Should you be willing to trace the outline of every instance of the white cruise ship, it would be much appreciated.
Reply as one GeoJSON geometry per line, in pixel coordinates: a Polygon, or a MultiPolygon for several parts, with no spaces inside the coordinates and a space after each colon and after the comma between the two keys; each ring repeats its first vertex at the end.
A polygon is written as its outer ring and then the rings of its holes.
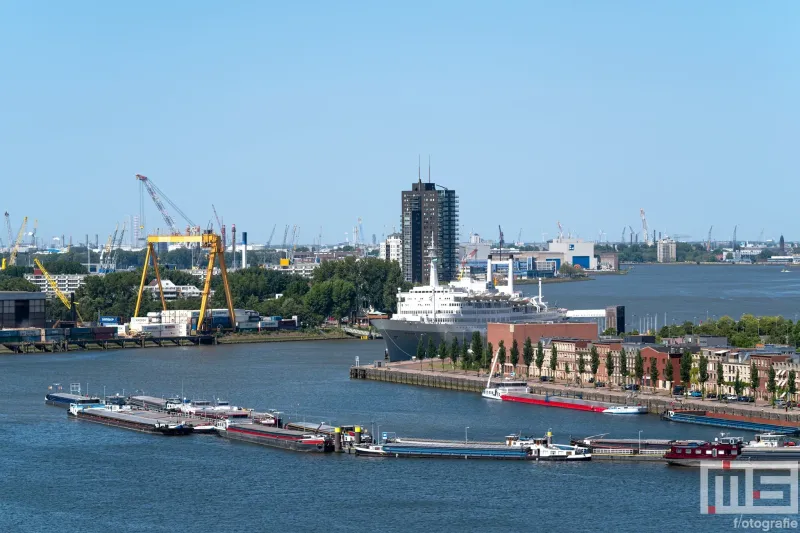
{"type": "MultiPolygon", "coordinates": [[[[400,292],[397,299],[398,311],[391,319],[380,319],[371,321],[385,339],[390,361],[408,360],[415,356],[420,340],[426,348],[431,338],[437,347],[443,339],[449,346],[453,337],[457,337],[460,343],[469,342],[475,330],[485,337],[488,322],[506,323],[529,322],[561,322],[567,320],[565,309],[550,309],[542,297],[540,280],[538,296],[524,297],[514,290],[513,276],[509,274],[507,285],[495,288],[491,278],[492,260],[488,260],[486,281],[476,280],[466,276],[447,285],[439,285],[435,257],[431,262],[430,285],[415,287],[408,292],[400,292]]],[[[508,259],[509,272],[513,272],[513,262],[508,259]]]]}

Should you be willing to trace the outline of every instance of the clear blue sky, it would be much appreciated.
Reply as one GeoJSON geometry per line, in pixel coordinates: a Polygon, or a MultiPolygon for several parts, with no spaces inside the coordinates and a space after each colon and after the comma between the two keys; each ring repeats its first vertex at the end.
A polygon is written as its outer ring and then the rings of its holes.
{"type": "MultiPolygon", "coordinates": [[[[600,230],[618,240],[624,225],[640,230],[639,207],[646,209],[650,229],[704,238],[713,223],[715,238],[729,238],[736,223],[741,238],[774,237],[800,238],[800,218],[796,216],[800,74],[800,2],[640,2],[405,2],[391,7],[382,2],[70,2],[5,2],[0,7],[0,161],[3,183],[0,209],[11,211],[16,226],[23,215],[39,219],[41,236],[99,234],[102,240],[124,216],[139,212],[136,173],[148,174],[197,224],[208,224],[212,201],[227,223],[249,231],[251,241],[264,241],[275,223],[278,243],[285,224],[300,224],[300,242],[315,240],[321,225],[324,242],[342,241],[361,215],[366,235],[388,233],[399,222],[400,192],[417,178],[417,155],[422,154],[424,175],[431,154],[433,180],[459,191],[463,229],[494,238],[500,223],[508,239],[540,240],[543,231],[554,237],[557,221],[583,238],[596,238],[600,230]]],[[[148,198],[148,227],[164,226],[148,198]]]]}

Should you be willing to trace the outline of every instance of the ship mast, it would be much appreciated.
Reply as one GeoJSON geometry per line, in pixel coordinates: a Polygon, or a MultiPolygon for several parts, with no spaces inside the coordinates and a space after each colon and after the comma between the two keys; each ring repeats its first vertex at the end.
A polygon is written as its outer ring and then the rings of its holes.
{"type": "Polygon", "coordinates": [[[492,378],[495,365],[499,356],[499,348],[496,353],[493,357],[492,362],[490,366],[489,372],[489,376],[487,382],[486,389],[490,388],[491,384],[491,380],[492,378]]]}

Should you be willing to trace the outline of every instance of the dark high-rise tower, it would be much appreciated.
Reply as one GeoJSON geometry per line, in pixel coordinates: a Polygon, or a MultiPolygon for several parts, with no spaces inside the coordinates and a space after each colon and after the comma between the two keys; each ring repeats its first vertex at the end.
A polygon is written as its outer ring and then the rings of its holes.
{"type": "Polygon", "coordinates": [[[785,254],[785,242],[784,237],[785,236],[781,235],[779,241],[779,246],[780,254],[783,255],[785,254]]]}
{"type": "Polygon", "coordinates": [[[433,254],[438,258],[438,276],[440,281],[450,281],[456,277],[458,265],[458,198],[454,190],[448,189],[431,182],[424,183],[421,179],[412,185],[411,190],[402,191],[402,213],[401,217],[403,273],[406,281],[421,283],[429,283],[430,262],[429,251],[433,250],[433,254]]]}

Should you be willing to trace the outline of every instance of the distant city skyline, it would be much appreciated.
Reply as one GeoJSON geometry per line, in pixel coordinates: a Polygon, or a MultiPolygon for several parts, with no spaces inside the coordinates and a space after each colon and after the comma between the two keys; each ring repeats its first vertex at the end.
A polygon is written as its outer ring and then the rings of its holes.
{"type": "MultiPolygon", "coordinates": [[[[287,5],[198,1],[66,4],[47,1],[0,5],[0,44],[12,52],[0,60],[8,82],[0,86],[0,158],[4,171],[0,211],[11,213],[14,234],[26,214],[43,241],[63,234],[77,243],[96,233],[102,243],[118,223],[140,211],[136,173],[147,175],[203,229],[213,220],[212,202],[229,227],[232,222],[255,243],[264,243],[276,224],[274,242],[281,242],[284,225],[299,225],[299,243],[315,243],[321,230],[324,243],[343,242],[362,217],[365,242],[400,230],[399,193],[417,178],[420,156],[424,181],[430,154],[432,180],[459,191],[461,241],[472,231],[494,240],[501,225],[507,241],[537,242],[557,236],[557,224],[586,240],[619,241],[624,226],[641,233],[640,207],[646,211],[649,229],[702,241],[713,224],[712,240],[729,241],[737,224],[739,241],[785,238],[790,242],[800,239],[800,221],[788,214],[800,186],[795,176],[795,140],[800,116],[800,71],[797,66],[799,4],[791,2],[717,4],[682,1],[659,4],[633,2],[472,4],[452,2],[402,4],[287,5]]],[[[147,197],[147,229],[165,226],[147,197]]]]}

